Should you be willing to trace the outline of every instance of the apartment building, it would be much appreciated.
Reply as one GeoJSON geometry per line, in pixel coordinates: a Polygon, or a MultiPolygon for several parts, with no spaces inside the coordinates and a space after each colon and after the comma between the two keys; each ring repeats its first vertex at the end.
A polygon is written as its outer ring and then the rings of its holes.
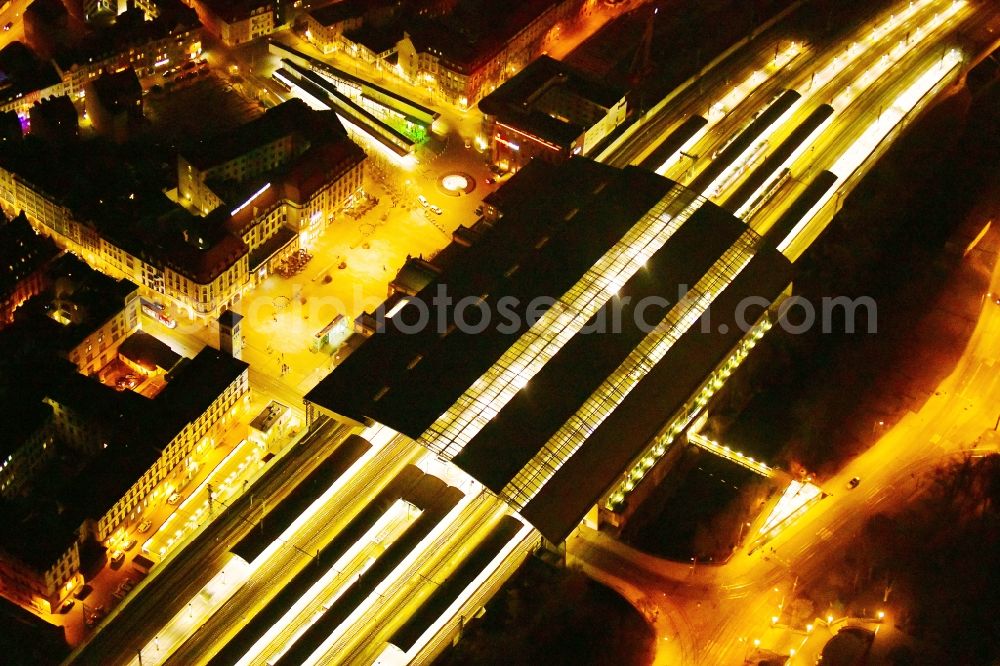
{"type": "Polygon", "coordinates": [[[492,91],[534,59],[540,52],[545,37],[559,22],[573,18],[582,7],[582,0],[520,0],[504,3],[484,3],[473,0],[459,0],[451,11],[434,17],[416,17],[397,45],[399,73],[414,84],[426,86],[443,100],[463,108],[474,106],[482,96],[492,91]]]}
{"type": "Polygon", "coordinates": [[[236,46],[270,34],[275,30],[277,23],[277,4],[269,0],[193,0],[193,6],[207,31],[228,46],[236,46]]]}

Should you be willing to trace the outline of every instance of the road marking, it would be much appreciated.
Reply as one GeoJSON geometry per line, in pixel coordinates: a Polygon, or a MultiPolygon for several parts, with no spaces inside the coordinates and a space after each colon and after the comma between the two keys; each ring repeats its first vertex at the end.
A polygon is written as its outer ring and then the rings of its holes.
{"type": "Polygon", "coordinates": [[[830,539],[833,534],[833,530],[826,528],[822,528],[817,532],[817,536],[819,536],[821,540],[825,541],[830,539]]]}

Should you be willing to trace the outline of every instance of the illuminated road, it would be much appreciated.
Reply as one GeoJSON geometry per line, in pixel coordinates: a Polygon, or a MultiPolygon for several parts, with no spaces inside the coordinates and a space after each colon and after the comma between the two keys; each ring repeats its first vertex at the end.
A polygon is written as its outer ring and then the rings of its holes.
{"type": "Polygon", "coordinates": [[[0,4],[5,8],[0,13],[0,50],[15,41],[24,41],[24,32],[22,15],[32,0],[10,0],[10,3],[5,0],[0,0],[0,4]],[[8,23],[12,25],[9,30],[2,30],[8,23]]]}

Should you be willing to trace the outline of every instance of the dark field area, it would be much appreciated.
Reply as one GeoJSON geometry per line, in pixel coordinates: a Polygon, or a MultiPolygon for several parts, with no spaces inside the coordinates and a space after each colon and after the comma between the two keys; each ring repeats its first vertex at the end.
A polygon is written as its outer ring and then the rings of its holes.
{"type": "Polygon", "coordinates": [[[961,257],[966,244],[997,210],[1000,189],[1000,88],[996,85],[990,94],[972,102],[964,91],[947,98],[914,126],[860,184],[822,237],[796,265],[796,291],[817,304],[824,296],[872,297],[877,305],[877,333],[867,334],[864,316],[857,323],[858,333],[846,333],[843,321],[834,320],[833,333],[792,335],[776,329],[757,356],[751,358],[729,394],[716,411],[713,426],[731,446],[788,468],[801,465],[812,471],[830,472],[864,449],[908,410],[919,408],[956,363],[975,324],[988,279],[988,263],[977,253],[961,257]]]}
{"type": "Polygon", "coordinates": [[[461,640],[435,661],[435,666],[526,666],[538,664],[576,666],[641,666],[652,662],[654,634],[640,614],[615,592],[588,579],[582,573],[554,568],[531,557],[488,604],[486,613],[479,619],[467,623],[461,640]]]}
{"type": "Polygon", "coordinates": [[[719,562],[729,556],[738,540],[745,537],[745,516],[751,513],[772,489],[769,483],[749,470],[690,446],[685,452],[676,469],[657,489],[629,522],[621,537],[627,543],[651,554],[681,561],[697,557],[698,562],[719,562]]]}

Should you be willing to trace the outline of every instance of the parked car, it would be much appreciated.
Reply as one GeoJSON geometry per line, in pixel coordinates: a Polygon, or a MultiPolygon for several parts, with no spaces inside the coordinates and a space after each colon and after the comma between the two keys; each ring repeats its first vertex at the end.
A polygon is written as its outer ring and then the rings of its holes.
{"type": "Polygon", "coordinates": [[[849,489],[853,489],[857,487],[860,483],[860,478],[856,476],[855,476],[847,484],[849,489]]]}
{"type": "Polygon", "coordinates": [[[151,521],[147,519],[141,522],[137,527],[137,531],[140,533],[144,533],[148,531],[151,527],[151,521]]]}
{"type": "Polygon", "coordinates": [[[496,178],[492,177],[487,177],[485,180],[486,183],[491,185],[496,183],[496,178]]]}
{"type": "Polygon", "coordinates": [[[419,202],[424,208],[428,208],[430,205],[427,199],[422,195],[418,195],[418,198],[417,196],[419,202]]]}
{"type": "Polygon", "coordinates": [[[479,216],[483,215],[484,209],[483,211],[483,206],[479,206],[474,211],[477,216],[479,216]]]}
{"type": "Polygon", "coordinates": [[[137,543],[135,539],[128,539],[122,546],[121,551],[127,552],[134,548],[137,543]]]}
{"type": "Polygon", "coordinates": [[[110,558],[110,563],[113,568],[117,568],[121,566],[124,561],[125,557],[125,552],[118,550],[116,550],[111,553],[110,558]]]}
{"type": "Polygon", "coordinates": [[[438,215],[439,215],[443,214],[443,210],[437,206],[432,204],[429,208],[432,212],[438,215]]]}
{"type": "Polygon", "coordinates": [[[75,600],[71,599],[65,601],[61,607],[59,612],[62,614],[68,613],[75,605],[75,600]]]}
{"type": "Polygon", "coordinates": [[[166,499],[167,503],[171,505],[175,505],[179,503],[181,499],[180,493],[174,492],[166,499]]]}

